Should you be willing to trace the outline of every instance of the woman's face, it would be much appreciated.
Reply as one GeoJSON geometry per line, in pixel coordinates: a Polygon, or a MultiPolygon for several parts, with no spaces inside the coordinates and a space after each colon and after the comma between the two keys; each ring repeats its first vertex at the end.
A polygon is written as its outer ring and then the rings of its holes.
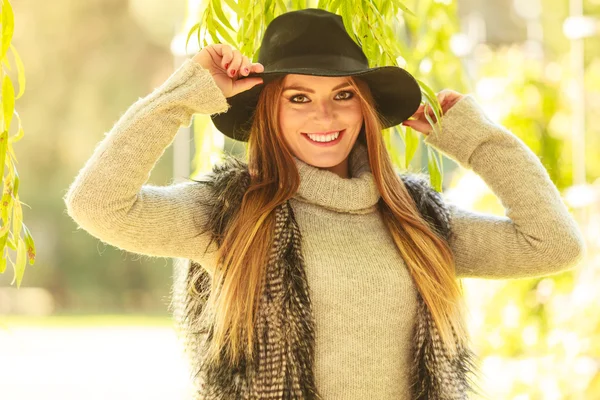
{"type": "Polygon", "coordinates": [[[329,170],[344,178],[348,178],[348,156],[354,145],[361,129],[363,121],[363,117],[358,96],[349,84],[347,77],[327,77],[293,74],[289,74],[284,78],[282,95],[280,99],[279,116],[280,129],[288,147],[297,158],[313,166],[329,170]],[[329,143],[314,141],[306,134],[310,133],[314,139],[329,140],[333,137],[331,133],[343,132],[336,139],[329,143]]]}

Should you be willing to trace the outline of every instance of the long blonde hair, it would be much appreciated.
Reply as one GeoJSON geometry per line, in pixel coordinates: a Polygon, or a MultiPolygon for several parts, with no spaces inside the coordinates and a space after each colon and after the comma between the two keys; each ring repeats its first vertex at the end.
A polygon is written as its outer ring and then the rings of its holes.
{"type": "MultiPolygon", "coordinates": [[[[212,272],[211,290],[204,309],[213,311],[213,336],[204,361],[214,361],[224,355],[230,366],[238,365],[243,351],[248,359],[254,358],[253,346],[254,326],[270,247],[273,241],[274,209],[292,197],[299,187],[300,179],[292,156],[278,129],[279,102],[283,86],[283,77],[265,85],[260,94],[248,140],[248,166],[251,182],[243,197],[240,208],[230,222],[217,253],[218,264],[212,272]]],[[[462,287],[455,277],[454,259],[447,242],[434,231],[422,217],[402,180],[395,171],[381,134],[382,121],[374,106],[374,100],[367,84],[359,78],[347,77],[360,100],[364,121],[363,129],[357,139],[367,145],[371,170],[381,196],[378,206],[386,226],[390,232],[422,297],[430,310],[441,337],[451,355],[457,352],[452,330],[459,337],[466,337],[461,306],[462,287]]]]}

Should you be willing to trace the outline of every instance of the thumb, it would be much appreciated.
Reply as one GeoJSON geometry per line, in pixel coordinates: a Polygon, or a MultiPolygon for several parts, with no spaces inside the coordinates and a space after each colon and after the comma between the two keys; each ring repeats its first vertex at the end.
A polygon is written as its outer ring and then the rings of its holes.
{"type": "Polygon", "coordinates": [[[233,82],[233,92],[236,94],[246,91],[259,84],[263,84],[263,79],[261,78],[247,78],[243,79],[240,79],[233,82]]]}

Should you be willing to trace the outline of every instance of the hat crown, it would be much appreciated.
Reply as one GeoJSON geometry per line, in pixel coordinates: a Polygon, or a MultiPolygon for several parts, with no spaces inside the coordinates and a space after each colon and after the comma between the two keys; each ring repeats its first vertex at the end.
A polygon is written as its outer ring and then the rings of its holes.
{"type": "Polygon", "coordinates": [[[351,72],[368,68],[368,59],[362,50],[349,35],[346,30],[341,16],[321,9],[310,8],[283,13],[272,20],[265,30],[259,53],[258,60],[265,68],[265,72],[274,71],[285,68],[312,68],[327,67],[334,70],[351,72]],[[332,64],[332,60],[339,61],[332,64]]]}
{"type": "Polygon", "coordinates": [[[255,109],[264,86],[289,74],[340,77],[347,76],[358,77],[368,85],[371,91],[377,111],[383,118],[382,124],[383,128],[394,126],[410,117],[418,108],[421,101],[421,93],[419,85],[415,78],[402,68],[394,66],[369,67],[367,58],[360,46],[353,40],[346,29],[341,16],[322,9],[308,8],[282,14],[270,21],[265,31],[258,54],[258,62],[264,66],[264,71],[259,73],[251,72],[247,78],[260,77],[263,82],[228,98],[229,110],[225,113],[211,115],[212,121],[221,132],[235,140],[248,141],[250,132],[255,115],[255,109]]]}

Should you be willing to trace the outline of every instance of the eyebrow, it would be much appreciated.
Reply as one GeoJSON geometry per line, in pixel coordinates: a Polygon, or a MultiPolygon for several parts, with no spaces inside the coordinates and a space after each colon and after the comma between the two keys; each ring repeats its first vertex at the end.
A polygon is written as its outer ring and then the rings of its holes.
{"type": "MultiPolygon", "coordinates": [[[[304,87],[296,85],[292,85],[283,89],[283,92],[290,90],[295,90],[302,91],[315,94],[315,91],[309,88],[304,87]]],[[[348,82],[344,82],[332,88],[332,92],[338,89],[350,86],[352,85],[348,82]]]]}

